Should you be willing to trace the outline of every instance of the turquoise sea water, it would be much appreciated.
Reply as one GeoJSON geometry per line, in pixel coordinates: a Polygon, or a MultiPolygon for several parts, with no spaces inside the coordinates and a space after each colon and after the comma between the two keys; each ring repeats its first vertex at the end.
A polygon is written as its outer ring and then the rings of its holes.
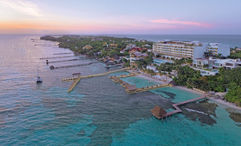
{"type": "Polygon", "coordinates": [[[208,145],[219,145],[217,146],[226,145],[240,145],[240,138],[241,136],[240,129],[237,129],[234,122],[228,118],[228,114],[222,107],[218,107],[216,111],[216,116],[217,122],[214,126],[203,125],[197,121],[191,121],[187,119],[182,115],[179,115],[168,119],[168,120],[160,122],[153,118],[151,118],[140,120],[135,123],[131,124],[126,130],[125,128],[125,133],[123,137],[115,137],[112,144],[113,146],[126,145],[136,145],[140,146],[153,145],[167,145],[165,146],[174,145],[182,146],[185,145],[195,145],[199,146],[208,145]]]}
{"type": "MultiPolygon", "coordinates": [[[[105,72],[107,71],[102,63],[95,63],[89,66],[83,66],[75,68],[52,70],[45,64],[45,60],[40,60],[41,57],[54,56],[53,53],[62,53],[71,52],[67,49],[59,48],[51,42],[40,41],[38,36],[0,36],[0,134],[0,139],[1,145],[139,145],[236,145],[241,145],[241,128],[238,123],[230,118],[230,113],[222,106],[218,105],[214,115],[202,109],[195,109],[199,104],[190,104],[191,107],[182,107],[185,108],[192,108],[208,114],[209,115],[200,114],[192,112],[187,112],[173,116],[164,121],[160,121],[152,117],[150,111],[156,104],[168,110],[172,108],[171,104],[200,96],[195,94],[175,88],[168,87],[131,95],[127,94],[122,86],[111,81],[108,76],[87,79],[81,80],[73,92],[67,94],[67,90],[71,83],[69,82],[62,82],[61,79],[65,77],[70,77],[72,73],[79,72],[84,75],[105,72]],[[37,74],[43,79],[43,85],[36,85],[35,82],[37,74]],[[211,125],[201,121],[204,117],[208,121],[215,121],[211,125]]],[[[157,84],[137,77],[122,78],[131,84],[141,87],[157,84]]],[[[77,64],[95,61],[95,60],[81,56],[82,59],[73,63],[77,64]]],[[[58,66],[74,64],[70,62],[52,64],[58,66]]],[[[111,75],[116,75],[127,74],[127,72],[119,72],[111,75]]]]}

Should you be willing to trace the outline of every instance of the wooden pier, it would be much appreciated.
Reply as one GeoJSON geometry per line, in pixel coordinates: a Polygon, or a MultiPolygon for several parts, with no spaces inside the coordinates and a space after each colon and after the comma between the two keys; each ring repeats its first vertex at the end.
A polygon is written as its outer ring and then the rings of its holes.
{"type": "Polygon", "coordinates": [[[124,68],[116,70],[115,70],[103,73],[91,75],[81,76],[78,77],[66,78],[61,81],[74,81],[68,90],[69,93],[74,89],[81,79],[83,79],[95,77],[103,76],[113,73],[122,71],[131,69],[129,68],[124,68]]]}
{"type": "Polygon", "coordinates": [[[48,61],[48,64],[53,63],[55,63],[68,62],[81,60],[83,59],[70,59],[68,60],[62,60],[52,61],[48,61]]]}
{"type": "Polygon", "coordinates": [[[70,93],[80,81],[80,78],[78,78],[73,81],[75,82],[73,82],[68,90],[68,93],[70,93]]]}
{"type": "Polygon", "coordinates": [[[65,58],[75,57],[77,57],[72,55],[70,56],[60,56],[50,57],[46,57],[40,58],[40,60],[51,59],[65,58]]]}
{"type": "Polygon", "coordinates": [[[52,55],[62,55],[69,54],[73,54],[70,52],[66,52],[68,53],[55,53],[52,55]]]}
{"type": "Polygon", "coordinates": [[[128,67],[126,68],[124,68],[120,69],[107,72],[103,73],[96,74],[92,75],[81,76],[77,77],[65,78],[62,79],[62,81],[72,81],[78,78],[82,79],[96,77],[103,76],[113,73],[123,71],[131,69],[128,67]]]}
{"type": "Polygon", "coordinates": [[[206,98],[206,95],[205,94],[197,98],[192,99],[182,102],[175,104],[172,105],[175,110],[167,113],[166,112],[164,113],[162,108],[158,107],[160,106],[155,106],[151,111],[153,116],[157,118],[158,119],[163,119],[178,113],[180,113],[183,111],[177,106],[182,106],[182,105],[198,101],[206,98]]]}
{"type": "Polygon", "coordinates": [[[89,62],[91,63],[79,64],[73,65],[59,66],[58,67],[50,66],[51,71],[52,70],[55,69],[68,68],[76,67],[83,66],[90,65],[94,63],[99,63],[97,62],[89,62]]]}

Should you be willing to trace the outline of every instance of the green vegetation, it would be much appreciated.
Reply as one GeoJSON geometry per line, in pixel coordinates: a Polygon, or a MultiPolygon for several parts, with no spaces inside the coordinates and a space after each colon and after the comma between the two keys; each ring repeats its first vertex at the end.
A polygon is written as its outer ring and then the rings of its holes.
{"type": "Polygon", "coordinates": [[[153,60],[153,56],[154,54],[150,52],[146,53],[149,55],[147,56],[143,59],[136,61],[134,62],[136,63],[138,68],[141,69],[146,68],[146,66],[152,64],[153,60]]]}
{"type": "Polygon", "coordinates": [[[171,70],[176,70],[176,65],[172,63],[166,63],[164,64],[160,64],[160,66],[157,66],[157,70],[160,72],[165,71],[165,72],[169,72],[169,73],[173,71],[171,70]]]}
{"type": "Polygon", "coordinates": [[[241,50],[235,50],[231,51],[231,53],[229,57],[229,58],[236,59],[241,59],[241,50]]]}
{"type": "Polygon", "coordinates": [[[209,91],[222,92],[228,91],[227,95],[225,97],[226,100],[234,103],[237,105],[241,106],[241,68],[237,68],[230,70],[226,70],[228,69],[221,68],[218,75],[212,76],[207,76],[203,77],[201,76],[199,71],[195,71],[195,70],[187,66],[182,67],[181,66],[177,67],[178,76],[174,78],[174,80],[175,84],[183,86],[187,86],[189,88],[197,88],[205,91],[209,91]]]}
{"type": "Polygon", "coordinates": [[[127,38],[121,38],[102,36],[95,36],[97,37],[91,36],[79,36],[71,35],[67,35],[65,36],[57,37],[51,36],[47,36],[41,37],[41,39],[46,40],[55,41],[59,42],[59,47],[66,48],[68,48],[77,53],[84,54],[93,57],[97,57],[99,58],[109,56],[109,57],[122,56],[128,56],[129,54],[128,52],[124,52],[122,55],[120,52],[122,50],[126,47],[127,44],[132,43],[137,41],[135,39],[127,38]]]}
{"type": "Polygon", "coordinates": [[[130,60],[128,60],[124,58],[122,60],[123,64],[124,62],[124,67],[130,67],[130,60]]]}

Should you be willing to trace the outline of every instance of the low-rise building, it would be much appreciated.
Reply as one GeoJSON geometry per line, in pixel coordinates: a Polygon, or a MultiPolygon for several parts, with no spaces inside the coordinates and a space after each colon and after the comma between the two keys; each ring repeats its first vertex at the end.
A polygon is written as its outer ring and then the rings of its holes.
{"type": "Polygon", "coordinates": [[[88,50],[89,50],[93,48],[91,45],[86,45],[81,49],[88,50]]]}
{"type": "Polygon", "coordinates": [[[143,48],[133,48],[129,51],[130,57],[130,63],[131,65],[135,65],[135,61],[137,61],[143,59],[149,55],[145,53],[143,53],[139,52],[143,50],[143,48]]]}
{"type": "Polygon", "coordinates": [[[220,68],[225,67],[223,68],[232,69],[237,67],[241,67],[241,63],[240,59],[215,59],[211,57],[207,59],[205,58],[198,58],[194,60],[193,61],[193,67],[201,69],[199,68],[207,68],[211,69],[220,68]]]}
{"type": "Polygon", "coordinates": [[[153,71],[156,73],[158,73],[159,72],[156,67],[152,65],[149,65],[145,68],[153,71]]]}
{"type": "Polygon", "coordinates": [[[209,59],[203,58],[197,58],[193,60],[193,66],[199,68],[203,68],[207,66],[209,66],[209,59]]]}
{"type": "Polygon", "coordinates": [[[218,70],[206,70],[195,68],[192,69],[200,71],[201,76],[207,76],[216,75],[218,72],[218,70]]]}
{"type": "Polygon", "coordinates": [[[231,69],[239,67],[241,67],[241,63],[240,59],[214,59],[214,63],[213,68],[220,68],[225,67],[223,68],[231,69]]]}

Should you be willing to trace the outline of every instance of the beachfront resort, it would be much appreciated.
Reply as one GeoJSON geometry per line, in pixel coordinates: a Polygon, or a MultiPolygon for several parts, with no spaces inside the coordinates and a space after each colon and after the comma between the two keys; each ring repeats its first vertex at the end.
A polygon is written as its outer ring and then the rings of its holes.
{"type": "MultiPolygon", "coordinates": [[[[182,112],[178,106],[205,99],[208,97],[216,97],[222,93],[219,99],[235,103],[239,107],[241,104],[239,97],[238,99],[240,86],[239,81],[230,76],[230,79],[224,79],[221,83],[217,78],[223,78],[227,75],[233,74],[235,76],[239,75],[241,64],[240,58],[232,58],[230,57],[232,53],[229,47],[220,43],[203,43],[196,41],[172,41],[168,40],[156,42],[152,42],[144,40],[138,40],[127,38],[103,37],[99,37],[65,36],[61,37],[51,36],[45,36],[40,39],[55,41],[59,42],[59,46],[69,48],[75,52],[86,55],[106,64],[106,68],[111,70],[104,73],[82,76],[80,73],[76,76],[65,78],[62,81],[73,81],[67,92],[72,92],[81,79],[103,76],[117,72],[124,71],[129,74],[110,76],[111,80],[119,84],[124,88],[127,93],[132,94],[143,92],[165,87],[180,87],[200,93],[202,96],[198,97],[198,98],[185,101],[173,105],[174,111],[172,112],[167,112],[161,107],[155,107],[152,110],[152,114],[159,119],[162,119],[170,116],[174,114],[182,112]],[[139,88],[123,80],[128,77],[140,77],[156,83],[157,84],[139,88]],[[78,37],[80,46],[74,46],[78,37]]],[[[51,69],[66,68],[80,66],[90,64],[82,64],[80,65],[73,65],[61,67],[56,67],[50,66],[51,69]]],[[[232,49],[232,51],[238,51],[238,48],[232,49]]]]}

